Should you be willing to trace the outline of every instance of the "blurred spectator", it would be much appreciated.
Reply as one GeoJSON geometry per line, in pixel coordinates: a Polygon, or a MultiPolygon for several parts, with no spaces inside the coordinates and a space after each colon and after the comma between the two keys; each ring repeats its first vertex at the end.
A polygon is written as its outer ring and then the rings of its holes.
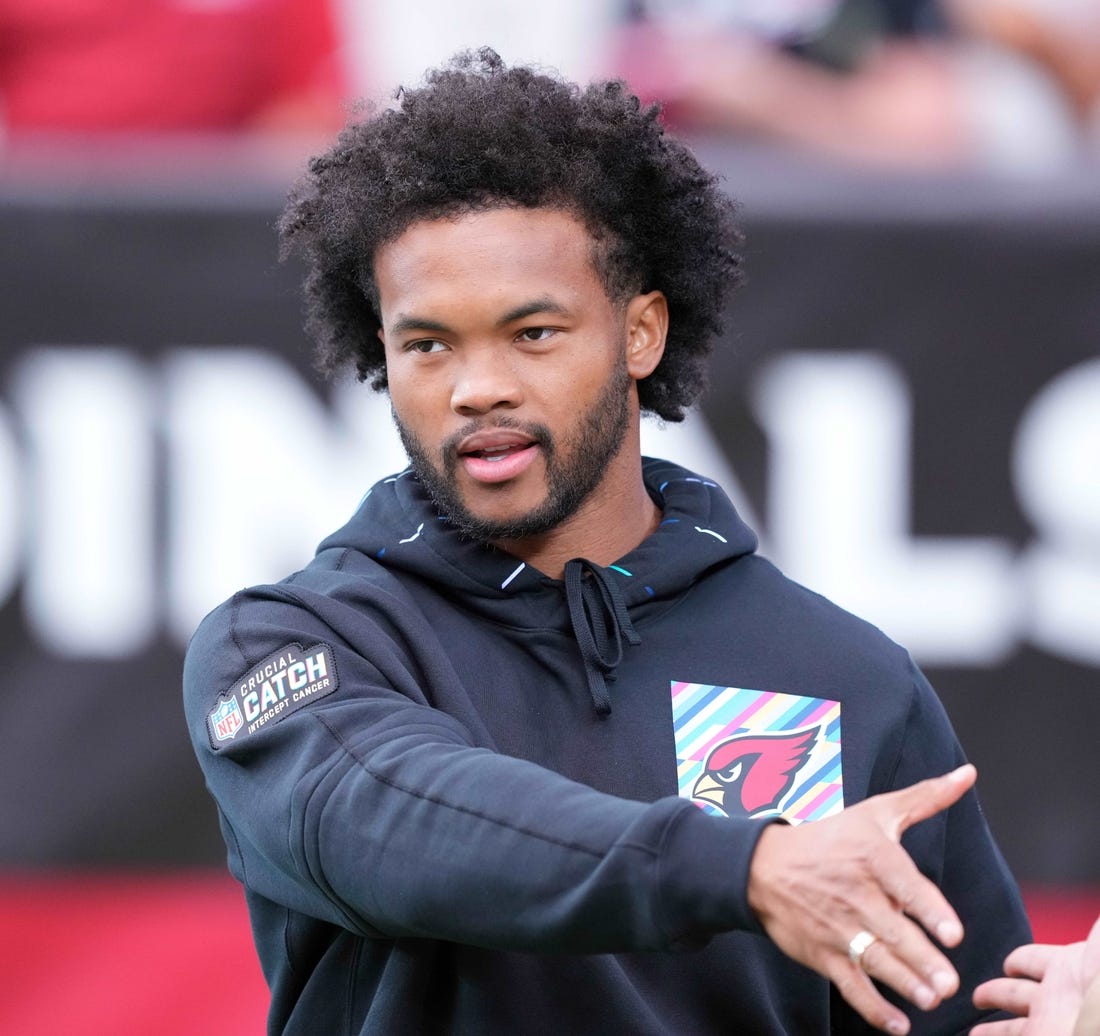
{"type": "Polygon", "coordinates": [[[951,0],[952,11],[960,23],[976,35],[996,42],[1011,51],[1026,57],[1049,75],[1065,97],[1094,155],[1100,158],[1100,4],[1095,0],[951,0]]]}
{"type": "Polygon", "coordinates": [[[380,100],[392,94],[395,84],[415,86],[428,68],[443,64],[459,51],[490,45],[510,64],[529,64],[552,68],[578,82],[605,75],[607,44],[621,12],[623,0],[556,0],[552,3],[521,3],[514,0],[330,0],[341,25],[349,57],[348,66],[354,94],[380,100]]]}
{"type": "MultiPolygon", "coordinates": [[[[634,5],[634,17],[620,44],[620,70],[639,93],[664,101],[670,121],[689,127],[731,129],[783,142],[832,157],[867,164],[935,168],[981,165],[1013,169],[1051,168],[1072,159],[1078,147],[1080,122],[1073,101],[1053,71],[1004,32],[993,32],[994,12],[1012,5],[1007,0],[776,0],[645,0],[634,5]]],[[[1093,5],[1096,0],[1062,0],[1093,5]]]]}
{"type": "Polygon", "coordinates": [[[336,58],[337,48],[326,0],[0,0],[0,125],[11,136],[36,130],[59,133],[229,131],[251,128],[326,128],[339,119],[342,85],[336,58]]]}

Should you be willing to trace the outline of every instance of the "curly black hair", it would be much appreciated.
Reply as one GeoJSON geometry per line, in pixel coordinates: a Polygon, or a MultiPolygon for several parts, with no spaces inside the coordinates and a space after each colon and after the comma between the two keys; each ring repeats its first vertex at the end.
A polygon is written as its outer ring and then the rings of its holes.
{"type": "Polygon", "coordinates": [[[489,48],[458,56],[449,66],[428,73],[424,87],[396,92],[397,105],[346,127],[331,150],[311,161],[306,175],[294,188],[279,224],[283,256],[299,251],[306,259],[306,328],[316,341],[318,366],[329,374],[353,362],[360,379],[385,390],[386,373],[372,260],[380,246],[395,239],[414,222],[499,206],[556,207],[575,213],[593,233],[596,264],[612,301],[659,288],[669,301],[670,328],[664,356],[656,371],[638,385],[641,409],[678,422],[704,388],[706,360],[720,327],[726,296],[740,280],[739,233],[734,205],[683,144],[664,134],[657,105],[645,107],[617,80],[581,88],[527,67],[509,67],[489,48]]]}

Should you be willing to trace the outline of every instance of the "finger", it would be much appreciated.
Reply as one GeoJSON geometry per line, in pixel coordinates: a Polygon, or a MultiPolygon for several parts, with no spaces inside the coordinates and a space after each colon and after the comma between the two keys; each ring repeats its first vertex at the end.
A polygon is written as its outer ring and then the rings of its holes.
{"type": "Polygon", "coordinates": [[[1006,959],[1004,965],[1005,975],[1042,980],[1050,964],[1066,948],[1057,945],[1037,944],[1027,944],[1012,951],[1006,959]]]}
{"type": "Polygon", "coordinates": [[[1038,984],[1032,980],[1011,978],[997,978],[981,984],[974,990],[973,999],[975,1006],[981,1009],[1003,1010],[1018,1016],[1026,1016],[1030,1013],[1031,1005],[1039,989],[1038,984]]]}
{"type": "Polygon", "coordinates": [[[894,1036],[902,1036],[909,1032],[910,1025],[907,1017],[897,1008],[884,999],[863,970],[845,960],[830,977],[843,999],[869,1024],[894,1036]]]}
{"type": "Polygon", "coordinates": [[[1022,1036],[1026,1023],[1026,1019],[1013,1019],[979,1024],[970,1030],[970,1036],[1022,1036]]]}
{"type": "Polygon", "coordinates": [[[942,1002],[943,995],[896,956],[891,946],[884,940],[878,940],[870,945],[864,953],[858,966],[872,978],[894,990],[921,1009],[927,1011],[931,1010],[942,1002]]]}
{"type": "Polygon", "coordinates": [[[865,970],[925,1011],[937,1005],[944,997],[952,995],[958,990],[959,978],[950,961],[930,942],[925,933],[918,925],[894,909],[888,907],[866,918],[867,930],[875,933],[879,939],[869,947],[862,959],[865,970]]]}
{"type": "MultiPolygon", "coordinates": [[[[963,938],[963,927],[955,911],[937,886],[922,875],[906,852],[899,846],[887,846],[872,861],[872,871],[880,886],[896,907],[917,921],[944,946],[956,946],[963,938]]],[[[945,966],[953,975],[953,970],[943,955],[936,952],[934,958],[929,957],[927,966],[918,968],[925,974],[931,976],[933,966],[939,969],[945,966]]],[[[910,943],[910,949],[918,954],[912,961],[914,967],[920,964],[919,958],[925,956],[924,948],[932,948],[922,936],[920,943],[910,943]]]]}
{"type": "Polygon", "coordinates": [[[966,764],[942,776],[927,779],[905,788],[877,796],[866,801],[876,804],[876,810],[884,820],[886,832],[897,841],[903,832],[916,823],[931,817],[954,804],[974,785],[977,775],[976,768],[971,764],[966,764]]]}

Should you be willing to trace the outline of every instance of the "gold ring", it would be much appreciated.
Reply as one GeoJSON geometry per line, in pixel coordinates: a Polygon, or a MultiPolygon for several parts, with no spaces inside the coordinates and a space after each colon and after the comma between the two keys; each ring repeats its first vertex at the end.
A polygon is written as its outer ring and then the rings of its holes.
{"type": "Polygon", "coordinates": [[[862,968],[862,958],[869,947],[879,939],[867,930],[861,930],[851,939],[848,945],[848,956],[853,965],[862,968]]]}

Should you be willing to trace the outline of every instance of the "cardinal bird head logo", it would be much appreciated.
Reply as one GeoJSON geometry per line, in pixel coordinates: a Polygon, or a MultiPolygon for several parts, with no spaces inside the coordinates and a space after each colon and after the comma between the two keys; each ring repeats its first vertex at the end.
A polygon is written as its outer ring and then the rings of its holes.
{"type": "Polygon", "coordinates": [[[691,797],[718,808],[727,816],[758,816],[765,813],[778,811],[780,802],[793,785],[797,773],[806,761],[821,732],[820,726],[791,732],[740,734],[721,742],[712,749],[706,761],[703,772],[694,785],[691,797]]]}

